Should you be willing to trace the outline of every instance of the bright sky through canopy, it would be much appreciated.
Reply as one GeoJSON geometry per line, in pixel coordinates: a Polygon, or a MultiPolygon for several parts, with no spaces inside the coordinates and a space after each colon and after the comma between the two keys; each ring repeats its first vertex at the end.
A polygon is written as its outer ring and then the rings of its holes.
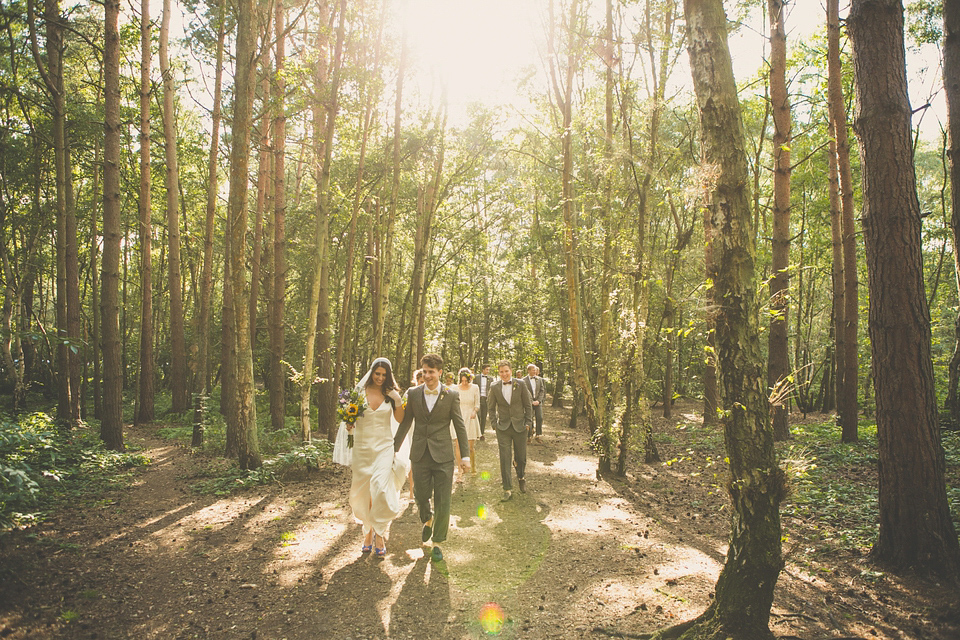
{"type": "Polygon", "coordinates": [[[540,65],[536,42],[543,38],[536,7],[541,3],[530,0],[405,0],[399,4],[404,15],[412,66],[420,71],[423,90],[430,91],[429,83],[435,83],[434,92],[439,93],[441,83],[447,84],[451,114],[455,120],[462,116],[467,103],[479,101],[489,104],[513,104],[517,101],[516,80],[523,66],[540,65]]]}

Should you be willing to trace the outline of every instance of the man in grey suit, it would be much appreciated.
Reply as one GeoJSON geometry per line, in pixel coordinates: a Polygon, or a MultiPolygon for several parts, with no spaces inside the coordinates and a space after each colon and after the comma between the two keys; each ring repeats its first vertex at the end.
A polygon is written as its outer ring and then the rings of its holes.
{"type": "Polygon", "coordinates": [[[504,492],[501,502],[512,499],[512,484],[511,457],[513,457],[520,491],[525,493],[526,435],[528,425],[532,424],[533,418],[531,398],[528,387],[512,377],[512,368],[510,363],[504,360],[498,363],[499,380],[492,385],[488,401],[490,412],[490,420],[497,433],[501,474],[504,492]]]}
{"type": "MultiPolygon", "coordinates": [[[[539,369],[536,364],[527,364],[527,376],[523,378],[523,382],[527,385],[531,393],[532,404],[535,423],[535,434],[537,443],[542,443],[543,407],[543,403],[545,403],[545,387],[543,378],[539,376],[539,369]]],[[[533,428],[528,433],[527,442],[530,443],[534,435],[533,428]]]]}
{"type": "Polygon", "coordinates": [[[490,389],[495,380],[490,375],[490,365],[485,364],[482,368],[482,373],[476,376],[473,381],[478,387],[480,391],[480,410],[478,415],[479,419],[480,433],[480,440],[485,440],[485,428],[488,411],[488,398],[490,389]]]}
{"type": "Polygon", "coordinates": [[[422,543],[433,542],[432,559],[438,562],[444,558],[439,544],[445,541],[449,526],[454,467],[454,453],[449,425],[453,423],[458,443],[462,470],[466,472],[470,467],[469,442],[460,409],[459,393],[455,390],[448,389],[440,383],[443,364],[442,358],[436,354],[427,354],[419,360],[425,384],[408,390],[405,414],[395,436],[395,452],[399,450],[408,431],[414,425],[410,453],[415,499],[423,526],[422,543]],[[431,497],[433,497],[433,510],[431,510],[431,497]]]}

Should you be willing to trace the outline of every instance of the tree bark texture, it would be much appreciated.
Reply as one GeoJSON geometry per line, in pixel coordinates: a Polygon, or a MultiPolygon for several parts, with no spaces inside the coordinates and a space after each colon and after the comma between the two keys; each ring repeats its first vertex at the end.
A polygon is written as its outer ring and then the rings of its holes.
{"type": "Polygon", "coordinates": [[[729,489],[733,508],[731,535],[726,561],[716,584],[716,600],[700,617],[678,629],[681,633],[666,631],[662,637],[755,639],[773,637],[768,624],[774,589],[783,564],[779,504],[784,494],[784,475],[777,465],[768,413],[768,398],[764,392],[763,369],[755,295],[755,231],[751,216],[742,122],[727,40],[726,19],[721,0],[685,0],[685,10],[688,32],[688,49],[700,116],[705,175],[710,177],[708,205],[716,232],[713,237],[715,268],[711,275],[714,287],[717,363],[726,451],[730,461],[729,489]]]}
{"type": "Polygon", "coordinates": [[[851,37],[857,102],[854,123],[860,146],[863,193],[863,225],[870,296],[869,321],[877,415],[879,470],[880,535],[871,552],[874,558],[896,569],[914,568],[920,572],[955,576],[960,564],[960,547],[950,515],[945,488],[944,459],[937,413],[932,361],[930,318],[922,276],[921,221],[912,151],[911,110],[907,94],[903,28],[903,9],[899,0],[853,0],[847,23],[851,37]]]}
{"type": "Polygon", "coordinates": [[[104,65],[104,192],[101,312],[103,351],[103,415],[101,421],[101,438],[108,448],[119,451],[124,449],[122,422],[122,386],[119,287],[120,250],[121,246],[120,156],[120,75],[119,22],[120,6],[118,0],[105,0],[104,65]]]}

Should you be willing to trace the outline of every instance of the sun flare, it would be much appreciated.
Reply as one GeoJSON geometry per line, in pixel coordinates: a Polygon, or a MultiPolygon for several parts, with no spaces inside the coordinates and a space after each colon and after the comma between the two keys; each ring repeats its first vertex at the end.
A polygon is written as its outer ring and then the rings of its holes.
{"type": "Polygon", "coordinates": [[[537,42],[543,38],[535,10],[537,3],[523,0],[409,0],[404,9],[404,22],[411,53],[411,64],[421,83],[427,83],[425,91],[439,92],[439,87],[446,85],[451,111],[456,112],[472,102],[481,101],[487,104],[512,104],[517,101],[516,78],[526,68],[539,63],[537,42]]]}

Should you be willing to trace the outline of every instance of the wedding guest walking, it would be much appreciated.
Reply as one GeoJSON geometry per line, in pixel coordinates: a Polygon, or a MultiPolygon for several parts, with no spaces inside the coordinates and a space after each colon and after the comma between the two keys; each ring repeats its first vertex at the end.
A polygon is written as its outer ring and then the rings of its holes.
{"type": "Polygon", "coordinates": [[[475,377],[474,382],[477,386],[479,390],[480,400],[480,407],[478,416],[480,433],[479,440],[485,440],[485,428],[488,411],[488,406],[487,401],[490,388],[494,381],[493,377],[490,374],[490,365],[484,364],[481,370],[481,374],[475,377]]]}
{"type": "Polygon", "coordinates": [[[343,460],[346,454],[352,470],[352,476],[349,500],[354,516],[362,525],[363,534],[362,553],[369,553],[372,549],[377,557],[386,555],[386,532],[389,525],[401,512],[400,490],[407,475],[408,463],[402,459],[395,461],[395,441],[391,418],[400,423],[405,417],[398,386],[394,378],[390,361],[385,358],[377,358],[356,386],[366,404],[365,410],[352,426],[353,444],[348,446],[346,438],[338,438],[336,446],[341,450],[333,455],[335,459],[343,460]]]}
{"type": "Polygon", "coordinates": [[[478,413],[480,409],[480,394],[478,386],[472,383],[473,375],[469,368],[464,367],[459,370],[458,374],[459,382],[457,389],[460,399],[461,413],[466,426],[471,464],[471,472],[476,473],[477,465],[475,451],[475,443],[480,435],[478,413]]]}
{"type": "Polygon", "coordinates": [[[419,360],[425,384],[410,389],[405,413],[394,438],[394,450],[399,450],[405,436],[412,426],[413,432],[410,456],[414,481],[414,495],[422,525],[422,539],[423,543],[433,542],[432,559],[437,562],[444,560],[440,545],[445,541],[448,533],[455,458],[449,426],[452,420],[458,443],[461,469],[465,471],[470,464],[468,439],[461,412],[458,392],[442,386],[443,360],[438,354],[427,354],[419,360]]]}
{"type": "MultiPolygon", "coordinates": [[[[530,391],[535,424],[535,435],[537,443],[542,443],[543,407],[543,403],[545,403],[545,387],[543,378],[539,376],[539,369],[536,364],[527,364],[527,376],[523,377],[523,381],[527,386],[530,391]]],[[[528,432],[527,442],[530,443],[534,435],[533,424],[528,432]]]]}
{"type": "Polygon", "coordinates": [[[501,501],[509,501],[512,497],[512,485],[511,456],[516,469],[518,486],[521,492],[525,492],[526,439],[527,427],[532,423],[533,417],[531,398],[528,387],[512,377],[512,367],[509,361],[503,360],[498,365],[499,380],[492,385],[489,400],[491,422],[497,433],[501,474],[504,491],[501,501]]]}

